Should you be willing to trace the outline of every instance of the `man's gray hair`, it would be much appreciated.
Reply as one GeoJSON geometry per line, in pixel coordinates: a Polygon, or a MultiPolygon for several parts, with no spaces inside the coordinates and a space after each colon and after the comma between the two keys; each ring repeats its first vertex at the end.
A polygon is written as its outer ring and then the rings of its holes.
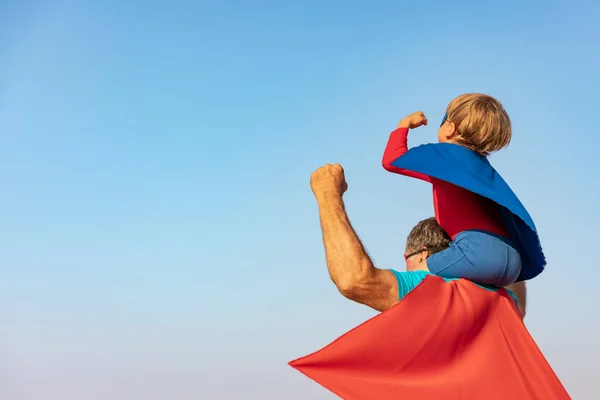
{"type": "Polygon", "coordinates": [[[425,249],[436,249],[439,251],[448,247],[451,239],[445,231],[438,223],[434,216],[421,221],[412,229],[407,238],[406,245],[406,253],[410,253],[425,249]]]}

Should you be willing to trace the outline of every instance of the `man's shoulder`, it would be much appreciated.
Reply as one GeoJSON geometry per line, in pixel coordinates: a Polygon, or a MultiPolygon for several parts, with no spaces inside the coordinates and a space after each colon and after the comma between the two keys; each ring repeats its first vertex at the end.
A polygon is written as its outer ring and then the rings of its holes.
{"type": "Polygon", "coordinates": [[[424,280],[427,276],[432,275],[430,272],[421,270],[405,271],[399,271],[391,269],[391,270],[398,279],[407,280],[424,280]]]}
{"type": "Polygon", "coordinates": [[[402,272],[391,269],[396,277],[398,284],[398,290],[399,298],[401,299],[422,282],[427,276],[431,275],[431,273],[427,271],[418,270],[414,271],[406,271],[402,272]]]}
{"type": "MultiPolygon", "coordinates": [[[[421,270],[407,271],[402,272],[391,269],[396,277],[398,284],[398,288],[399,298],[401,299],[425,280],[428,276],[438,276],[426,271],[421,270]]],[[[498,291],[497,287],[485,285],[481,285],[474,282],[470,282],[484,290],[494,291],[498,291]]],[[[508,289],[506,290],[512,299],[518,304],[518,301],[514,293],[508,289]]],[[[448,282],[459,280],[461,278],[447,278],[439,277],[448,282]]]]}

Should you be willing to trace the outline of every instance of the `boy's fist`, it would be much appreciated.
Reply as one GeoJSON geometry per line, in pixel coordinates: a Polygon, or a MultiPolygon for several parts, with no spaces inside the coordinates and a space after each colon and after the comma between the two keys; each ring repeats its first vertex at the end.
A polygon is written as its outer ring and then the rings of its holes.
{"type": "Polygon", "coordinates": [[[399,122],[398,128],[407,128],[411,129],[419,127],[423,125],[427,125],[427,119],[422,111],[418,111],[406,117],[399,122]]]}

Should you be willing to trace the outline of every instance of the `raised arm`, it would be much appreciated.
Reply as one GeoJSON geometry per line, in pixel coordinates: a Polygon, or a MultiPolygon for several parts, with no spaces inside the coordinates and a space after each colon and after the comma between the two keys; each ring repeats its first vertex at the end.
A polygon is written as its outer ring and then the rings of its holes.
{"type": "Polygon", "coordinates": [[[346,213],[342,197],[347,188],[342,167],[338,165],[326,165],[313,173],[311,177],[311,186],[316,197],[319,209],[322,232],[328,270],[331,278],[340,292],[349,299],[366,305],[383,312],[398,302],[398,283],[392,271],[376,269],[351,225],[346,213]]]}
{"type": "Polygon", "coordinates": [[[382,161],[382,165],[387,171],[431,182],[430,177],[424,174],[396,167],[391,164],[408,151],[408,147],[407,140],[409,129],[412,128],[427,124],[427,120],[422,112],[417,112],[403,119],[399,124],[397,129],[390,134],[387,145],[385,149],[382,161]]]}

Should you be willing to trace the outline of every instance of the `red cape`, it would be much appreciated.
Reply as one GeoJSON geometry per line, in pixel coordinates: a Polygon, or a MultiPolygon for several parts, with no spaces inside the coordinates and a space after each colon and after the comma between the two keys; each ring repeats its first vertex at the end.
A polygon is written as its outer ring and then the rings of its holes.
{"type": "Polygon", "coordinates": [[[347,400],[430,399],[542,400],[571,399],[522,322],[513,300],[504,288],[497,292],[486,290],[466,280],[445,281],[437,276],[429,276],[395,306],[358,326],[317,352],[290,362],[291,366],[339,396],[347,400]]]}

